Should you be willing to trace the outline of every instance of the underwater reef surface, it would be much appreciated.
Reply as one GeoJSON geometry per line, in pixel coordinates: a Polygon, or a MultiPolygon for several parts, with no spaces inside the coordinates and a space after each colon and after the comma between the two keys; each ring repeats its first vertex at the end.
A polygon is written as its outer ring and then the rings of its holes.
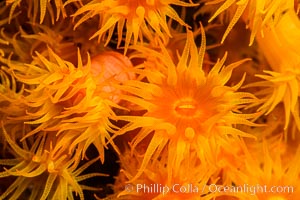
{"type": "Polygon", "coordinates": [[[300,200],[300,116],[299,112],[300,80],[300,25],[298,0],[47,0],[7,0],[0,3],[0,200],[62,200],[83,199],[160,200],[300,200]]]}

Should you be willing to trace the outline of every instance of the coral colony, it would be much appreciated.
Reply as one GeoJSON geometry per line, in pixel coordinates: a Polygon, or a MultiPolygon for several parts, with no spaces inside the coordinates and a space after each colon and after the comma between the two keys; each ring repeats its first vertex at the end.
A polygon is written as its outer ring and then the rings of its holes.
{"type": "Polygon", "coordinates": [[[0,200],[77,200],[91,199],[150,200],[300,200],[300,119],[299,105],[300,87],[300,35],[299,2],[295,0],[8,0],[0,2],[0,169],[0,200]]]}

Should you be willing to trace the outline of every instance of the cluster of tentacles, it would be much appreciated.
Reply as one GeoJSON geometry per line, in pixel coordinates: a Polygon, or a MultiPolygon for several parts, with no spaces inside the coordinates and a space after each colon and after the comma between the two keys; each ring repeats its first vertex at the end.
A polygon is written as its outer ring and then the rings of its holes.
{"type": "Polygon", "coordinates": [[[208,200],[212,199],[271,200],[298,200],[300,196],[300,116],[299,112],[300,80],[300,25],[298,1],[289,0],[84,0],[8,0],[0,3],[0,73],[0,199],[60,200],[75,199],[149,199],[208,200]]]}

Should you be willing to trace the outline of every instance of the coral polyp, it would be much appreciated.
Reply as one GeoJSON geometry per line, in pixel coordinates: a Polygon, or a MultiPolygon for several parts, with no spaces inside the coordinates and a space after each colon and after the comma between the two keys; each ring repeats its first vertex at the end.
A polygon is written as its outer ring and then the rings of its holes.
{"type": "Polygon", "coordinates": [[[23,200],[70,200],[74,199],[121,200],[141,199],[150,200],[296,200],[300,199],[299,187],[300,175],[300,138],[299,89],[300,39],[299,0],[47,0],[4,0],[0,6],[0,199],[23,200]]]}
{"type": "Polygon", "coordinates": [[[265,70],[263,74],[257,74],[256,76],[264,79],[263,81],[254,83],[254,85],[265,88],[257,94],[261,97],[262,106],[259,109],[265,113],[270,113],[278,104],[283,103],[285,110],[285,129],[288,128],[289,123],[293,122],[300,131],[299,106],[299,71],[298,67],[300,62],[300,57],[297,48],[298,42],[291,42],[294,41],[298,41],[299,36],[298,35],[300,28],[300,22],[296,14],[293,10],[287,10],[282,16],[276,25],[272,29],[264,28],[264,36],[257,37],[257,40],[272,70],[265,70]]]}
{"type": "Polygon", "coordinates": [[[106,45],[111,40],[115,27],[117,30],[117,43],[119,47],[123,39],[123,32],[125,35],[125,49],[127,49],[130,43],[136,44],[138,40],[143,41],[143,37],[149,40],[153,39],[153,35],[158,35],[160,38],[171,37],[170,31],[166,21],[168,17],[175,20],[183,26],[187,26],[187,24],[183,21],[172,7],[174,5],[185,7],[191,6],[195,6],[198,4],[189,3],[179,0],[170,0],[166,1],[156,0],[116,0],[118,1],[106,0],[103,1],[95,0],[89,2],[81,7],[73,16],[80,19],[76,22],[75,28],[90,18],[99,15],[100,19],[100,25],[99,30],[90,38],[98,37],[98,38],[106,41],[106,45]],[[78,16],[83,15],[83,16],[79,18],[78,16]],[[134,42],[131,42],[132,38],[134,42]]]}
{"type": "Polygon", "coordinates": [[[53,23],[59,19],[61,17],[65,18],[67,15],[66,11],[64,7],[63,2],[62,0],[54,1],[54,2],[42,0],[6,0],[6,5],[10,7],[9,20],[10,22],[12,19],[14,14],[18,11],[17,7],[21,7],[22,10],[22,6],[27,8],[28,17],[33,19],[31,20],[35,21],[39,21],[39,23],[43,23],[45,19],[45,17],[50,17],[49,20],[53,23]],[[45,14],[48,12],[49,16],[45,14]]]}
{"type": "MultiPolygon", "coordinates": [[[[105,176],[104,174],[96,173],[84,175],[80,175],[82,171],[98,159],[91,160],[84,165],[78,168],[78,163],[73,155],[64,154],[60,154],[52,150],[55,145],[51,138],[56,135],[44,134],[46,133],[40,134],[32,144],[23,141],[23,148],[17,145],[15,141],[12,140],[4,128],[2,123],[2,127],[5,138],[11,148],[17,156],[15,159],[1,160],[1,165],[12,165],[12,167],[0,173],[0,177],[14,176],[18,178],[12,184],[0,197],[2,199],[9,197],[12,199],[27,198],[24,195],[25,191],[32,187],[32,191],[30,197],[32,199],[45,199],[49,198],[56,199],[61,198],[66,199],[73,198],[73,192],[75,192],[80,198],[84,200],[83,189],[94,190],[98,190],[95,188],[81,185],[77,183],[93,176],[105,176]]],[[[16,133],[9,133],[13,135],[16,133]]]]}
{"type": "Polygon", "coordinates": [[[283,1],[285,0],[261,0],[263,1],[255,0],[245,0],[241,1],[223,0],[221,1],[207,1],[207,4],[217,4],[222,2],[222,5],[218,7],[217,11],[214,14],[209,21],[211,21],[223,12],[234,13],[231,17],[230,21],[226,30],[223,36],[222,41],[223,42],[232,29],[234,25],[238,22],[241,17],[246,24],[251,31],[250,44],[253,44],[255,36],[263,33],[262,27],[267,27],[272,29],[276,23],[280,20],[281,16],[286,10],[294,8],[294,0],[283,1]]]}
{"type": "Polygon", "coordinates": [[[237,91],[242,84],[243,80],[231,87],[225,85],[230,78],[233,69],[247,61],[247,59],[229,65],[225,67],[224,64],[226,55],[214,65],[210,72],[206,76],[202,68],[205,48],[205,36],[202,30],[202,42],[199,52],[193,40],[193,34],[188,31],[186,45],[182,53],[177,64],[173,63],[165,48],[161,45],[162,53],[156,54],[150,49],[136,47],[150,57],[157,56],[157,62],[151,62],[155,59],[150,59],[144,63],[144,68],[141,72],[141,76],[145,76],[150,82],[138,82],[133,80],[124,83],[124,90],[137,97],[125,96],[124,99],[136,104],[147,111],[142,117],[121,117],[130,122],[117,134],[122,134],[140,127],[141,129],[132,142],[133,148],[142,142],[145,137],[152,134],[152,139],[145,153],[145,157],[140,169],[139,174],[145,169],[150,159],[154,157],[158,157],[163,149],[167,148],[169,152],[168,157],[169,165],[173,167],[176,171],[179,171],[179,166],[185,156],[192,150],[197,150],[200,155],[199,144],[200,137],[225,137],[229,135],[236,137],[240,136],[247,137],[253,137],[233,127],[238,124],[256,126],[250,120],[255,117],[255,113],[251,114],[240,114],[239,110],[249,103],[256,101],[255,97],[249,93],[237,91]],[[147,67],[153,65],[158,68],[153,71],[147,67]]]}

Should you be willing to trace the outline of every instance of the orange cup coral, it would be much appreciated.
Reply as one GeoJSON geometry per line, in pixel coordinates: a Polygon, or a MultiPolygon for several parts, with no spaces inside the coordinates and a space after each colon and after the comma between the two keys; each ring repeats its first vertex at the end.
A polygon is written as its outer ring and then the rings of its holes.
{"type": "Polygon", "coordinates": [[[205,49],[205,36],[202,30],[202,42],[199,53],[193,39],[193,34],[188,31],[186,45],[180,58],[177,64],[174,64],[166,49],[161,44],[162,53],[155,52],[144,47],[136,47],[150,58],[153,56],[157,58],[158,62],[145,62],[144,69],[136,71],[142,76],[146,78],[149,82],[142,82],[134,80],[124,82],[123,90],[133,95],[124,95],[124,99],[140,106],[146,113],[142,116],[125,116],[120,118],[129,122],[125,127],[120,130],[118,134],[122,134],[140,127],[141,129],[132,142],[133,149],[148,135],[153,135],[145,153],[143,162],[138,173],[135,178],[139,177],[146,167],[151,159],[157,159],[163,150],[167,149],[168,153],[168,166],[179,172],[179,167],[185,156],[189,155],[189,151],[196,150],[200,157],[202,150],[199,148],[201,143],[201,137],[209,137],[207,138],[234,136],[253,137],[233,127],[238,124],[250,125],[251,126],[256,125],[249,120],[254,118],[257,114],[242,114],[239,110],[248,104],[257,100],[251,93],[237,91],[242,84],[243,80],[234,86],[230,87],[225,85],[230,78],[233,69],[248,60],[246,59],[232,64],[226,67],[223,66],[226,55],[219,61],[215,65],[206,76],[202,68],[205,49]],[[153,65],[156,69],[148,69],[153,65]]]}
{"type": "Polygon", "coordinates": [[[0,3],[0,132],[0,199],[44,199],[55,200],[78,199],[115,199],[240,200],[300,200],[298,183],[300,179],[299,157],[300,153],[299,76],[299,37],[300,33],[299,2],[291,0],[92,0],[8,0],[0,3]],[[260,187],[278,189],[274,192],[262,191],[260,187]],[[249,37],[251,48],[246,44],[249,37]],[[292,187],[292,191],[283,190],[292,187]]]}
{"type": "Polygon", "coordinates": [[[160,38],[171,37],[171,35],[166,20],[167,17],[171,18],[181,24],[186,26],[185,22],[181,19],[171,5],[176,5],[185,7],[190,6],[195,6],[198,4],[186,3],[180,0],[169,0],[165,1],[159,0],[116,0],[118,1],[108,0],[101,1],[97,0],[93,0],[79,9],[73,16],[76,17],[84,13],[84,16],[79,19],[74,28],[75,28],[91,17],[99,14],[100,20],[100,29],[91,38],[98,37],[101,39],[105,39],[107,44],[112,38],[115,27],[117,27],[118,46],[120,46],[123,39],[123,31],[126,30],[125,39],[125,53],[130,43],[136,44],[138,40],[143,41],[143,35],[149,40],[153,39],[153,35],[157,34],[160,38]],[[130,41],[133,37],[133,42],[130,41]]]}

